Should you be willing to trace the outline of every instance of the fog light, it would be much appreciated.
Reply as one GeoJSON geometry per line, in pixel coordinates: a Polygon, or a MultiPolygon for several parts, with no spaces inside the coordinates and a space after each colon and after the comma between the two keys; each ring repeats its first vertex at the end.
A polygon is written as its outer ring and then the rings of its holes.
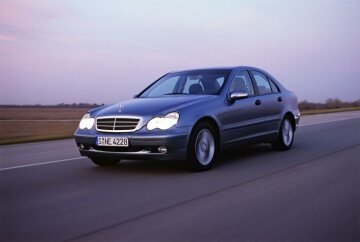
{"type": "Polygon", "coordinates": [[[158,152],[161,153],[166,153],[167,152],[167,148],[163,146],[161,146],[158,148],[158,152]]]}
{"type": "Polygon", "coordinates": [[[79,145],[80,149],[84,149],[86,147],[82,144],[79,145]]]}

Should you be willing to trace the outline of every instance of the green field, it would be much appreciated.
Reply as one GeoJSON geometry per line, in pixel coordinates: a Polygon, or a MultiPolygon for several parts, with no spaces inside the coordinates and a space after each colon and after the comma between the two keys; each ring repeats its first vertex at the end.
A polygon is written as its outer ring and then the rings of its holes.
{"type": "MultiPolygon", "coordinates": [[[[0,108],[0,145],[37,141],[58,139],[69,138],[73,137],[73,134],[77,127],[81,118],[88,110],[87,108],[0,108]]],[[[360,110],[360,107],[348,108],[326,109],[301,111],[302,115],[347,111],[360,110]]]]}

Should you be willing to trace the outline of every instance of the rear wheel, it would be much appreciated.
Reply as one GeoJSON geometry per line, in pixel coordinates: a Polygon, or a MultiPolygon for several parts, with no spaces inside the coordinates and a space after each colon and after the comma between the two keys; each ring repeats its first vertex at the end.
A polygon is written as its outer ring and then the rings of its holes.
{"type": "Polygon", "coordinates": [[[119,159],[109,158],[108,157],[102,158],[94,157],[89,159],[93,160],[91,161],[94,163],[99,166],[116,166],[120,161],[119,159]]]}
{"type": "Polygon", "coordinates": [[[294,137],[294,130],[293,126],[289,117],[285,117],[283,121],[282,122],[280,129],[279,134],[276,141],[272,143],[272,147],[276,150],[289,150],[291,147],[293,143],[294,137]]]}
{"type": "Polygon", "coordinates": [[[190,169],[197,171],[202,171],[207,170],[212,168],[215,162],[218,150],[218,141],[217,141],[214,129],[210,124],[206,123],[199,123],[194,129],[191,136],[189,145],[188,162],[190,169]]]}

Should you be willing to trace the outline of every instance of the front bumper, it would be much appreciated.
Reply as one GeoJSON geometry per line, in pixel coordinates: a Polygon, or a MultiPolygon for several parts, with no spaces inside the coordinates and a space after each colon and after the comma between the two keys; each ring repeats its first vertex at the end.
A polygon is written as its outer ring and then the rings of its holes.
{"type": "Polygon", "coordinates": [[[300,121],[300,117],[301,117],[300,111],[298,111],[298,113],[294,116],[295,120],[296,128],[298,127],[300,121]]]}
{"type": "Polygon", "coordinates": [[[76,143],[82,156],[86,156],[90,158],[95,157],[109,157],[123,159],[144,159],[167,160],[182,160],[186,159],[189,132],[173,133],[159,133],[155,134],[145,133],[135,133],[137,132],[129,133],[100,133],[94,132],[85,134],[82,130],[77,130],[74,135],[76,143]],[[114,137],[119,136],[124,137],[124,136],[128,137],[129,147],[105,147],[96,145],[97,136],[109,136],[114,137]],[[160,147],[166,147],[166,153],[162,153],[157,149],[160,147]]]}

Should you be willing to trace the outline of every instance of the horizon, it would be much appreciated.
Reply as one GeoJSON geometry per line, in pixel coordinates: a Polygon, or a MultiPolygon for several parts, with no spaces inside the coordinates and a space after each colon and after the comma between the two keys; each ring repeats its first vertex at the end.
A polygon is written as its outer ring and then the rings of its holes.
{"type": "Polygon", "coordinates": [[[337,98],[349,102],[358,100],[360,87],[360,28],[353,27],[360,24],[360,2],[351,0],[328,0],[283,2],[278,0],[256,2],[247,0],[239,1],[165,1],[157,0],[153,2],[113,1],[106,2],[90,1],[85,5],[80,0],[66,1],[36,0],[29,2],[25,0],[5,0],[0,2],[0,78],[2,86],[0,90],[0,104],[7,105],[55,105],[61,103],[115,103],[131,98],[164,74],[173,70],[192,69],[206,67],[247,65],[262,68],[272,74],[288,89],[296,93],[299,101],[325,102],[327,98],[337,98]]]}
{"type": "MultiPolygon", "coordinates": [[[[28,104],[16,104],[12,103],[8,104],[4,104],[0,103],[0,108],[3,107],[14,106],[18,106],[22,107],[22,106],[26,107],[27,106],[31,107],[36,106],[44,107],[49,106],[60,106],[58,107],[66,106],[70,106],[72,105],[79,106],[83,105],[88,106],[86,105],[93,106],[104,106],[108,105],[117,104],[117,102],[111,103],[101,103],[81,102],[74,102],[72,103],[58,103],[52,104],[46,103],[42,104],[38,103],[28,104]]],[[[354,100],[346,101],[340,99],[335,97],[330,97],[325,100],[316,102],[316,101],[309,100],[303,99],[305,100],[298,100],[299,104],[303,103],[318,104],[326,104],[328,100],[329,101],[339,101],[342,103],[347,103],[351,104],[352,103],[356,103],[360,102],[360,98],[354,100]]]]}

